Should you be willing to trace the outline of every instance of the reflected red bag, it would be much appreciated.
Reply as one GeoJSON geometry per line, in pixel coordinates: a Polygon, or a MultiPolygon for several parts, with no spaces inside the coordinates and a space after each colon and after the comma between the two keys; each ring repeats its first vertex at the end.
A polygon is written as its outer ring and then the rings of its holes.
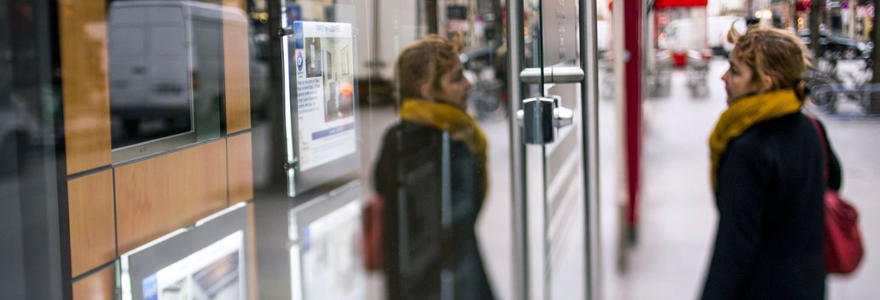
{"type": "Polygon", "coordinates": [[[362,257],[364,265],[367,270],[380,270],[384,268],[383,234],[384,228],[384,199],[379,196],[374,196],[368,200],[362,211],[363,245],[362,249],[363,253],[362,257]]]}
{"type": "MultiPolygon", "coordinates": [[[[825,214],[825,238],[824,257],[827,273],[849,274],[857,268],[863,256],[863,247],[860,233],[857,222],[858,214],[855,208],[839,196],[838,192],[827,187],[824,198],[825,214]]],[[[826,149],[828,148],[825,134],[818,122],[811,116],[807,115],[818,131],[823,147],[823,153],[825,157],[825,177],[827,180],[829,173],[829,154],[826,149]]]]}

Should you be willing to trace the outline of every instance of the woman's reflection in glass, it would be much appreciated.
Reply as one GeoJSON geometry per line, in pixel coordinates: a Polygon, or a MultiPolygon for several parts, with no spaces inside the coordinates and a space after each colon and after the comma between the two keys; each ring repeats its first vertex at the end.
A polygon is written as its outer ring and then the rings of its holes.
{"type": "Polygon", "coordinates": [[[394,86],[396,99],[399,104],[400,121],[385,133],[382,149],[374,174],[376,192],[385,200],[384,246],[389,299],[430,299],[451,294],[456,299],[494,299],[483,265],[475,233],[475,224],[487,191],[488,178],[486,160],[487,140],[477,121],[467,114],[467,97],[472,85],[463,75],[462,64],[459,58],[460,44],[435,35],[430,35],[414,43],[402,51],[395,66],[394,86]]]}

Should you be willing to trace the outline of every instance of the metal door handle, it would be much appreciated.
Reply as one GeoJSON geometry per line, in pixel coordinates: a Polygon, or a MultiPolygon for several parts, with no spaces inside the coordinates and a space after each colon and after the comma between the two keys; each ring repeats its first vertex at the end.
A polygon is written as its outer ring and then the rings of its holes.
{"type": "MultiPolygon", "coordinates": [[[[576,66],[570,66],[566,67],[549,67],[543,69],[544,81],[543,83],[548,84],[553,83],[558,84],[577,83],[581,83],[585,77],[585,73],[584,70],[576,66]]],[[[541,82],[542,68],[525,68],[520,74],[520,79],[523,83],[532,84],[540,84],[541,82]]]]}
{"type": "Polygon", "coordinates": [[[574,114],[572,110],[561,106],[554,109],[554,127],[558,128],[562,128],[573,124],[573,120],[574,114]]]}
{"type": "Polygon", "coordinates": [[[573,124],[573,120],[574,114],[572,110],[561,106],[561,99],[558,95],[551,98],[544,97],[540,98],[532,98],[523,100],[523,109],[517,111],[517,121],[519,125],[523,127],[524,142],[528,144],[542,145],[552,143],[555,139],[557,129],[573,124]]]}
{"type": "MultiPolygon", "coordinates": [[[[573,110],[566,108],[562,107],[554,108],[554,127],[559,128],[567,127],[573,123],[573,110]]],[[[525,114],[523,110],[518,110],[516,118],[519,126],[524,126],[523,122],[525,114]]]]}

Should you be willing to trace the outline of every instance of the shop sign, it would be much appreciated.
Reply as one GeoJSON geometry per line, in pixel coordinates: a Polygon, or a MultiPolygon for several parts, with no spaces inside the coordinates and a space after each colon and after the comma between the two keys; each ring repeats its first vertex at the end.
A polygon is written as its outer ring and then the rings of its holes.
{"type": "Polygon", "coordinates": [[[656,0],[654,3],[654,8],[659,9],[669,8],[686,7],[705,7],[709,4],[707,0],[656,0]]]}

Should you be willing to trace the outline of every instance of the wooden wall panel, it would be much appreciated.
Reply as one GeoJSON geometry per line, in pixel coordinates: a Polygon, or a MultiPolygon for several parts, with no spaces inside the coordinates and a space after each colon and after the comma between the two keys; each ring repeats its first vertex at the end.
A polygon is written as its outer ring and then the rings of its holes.
{"type": "Polygon", "coordinates": [[[113,300],[115,292],[116,284],[115,276],[116,274],[114,266],[109,266],[72,284],[73,300],[113,300]]]}
{"type": "Polygon", "coordinates": [[[229,178],[229,204],[232,205],[252,199],[254,195],[253,190],[252,138],[250,133],[245,133],[228,138],[228,166],[229,170],[228,174],[229,178]]]}
{"type": "Polygon", "coordinates": [[[259,299],[259,286],[257,266],[256,251],[255,217],[254,205],[252,203],[248,205],[248,229],[247,249],[248,253],[247,257],[248,271],[248,291],[249,295],[248,299],[253,300],[259,299]]]}
{"type": "Polygon", "coordinates": [[[118,237],[120,253],[124,253],[172,231],[192,224],[198,220],[227,207],[227,181],[226,140],[218,141],[117,168],[115,173],[116,183],[118,237]]]}
{"type": "Polygon", "coordinates": [[[116,240],[112,174],[111,170],[106,171],[69,181],[68,188],[69,221],[72,273],[74,277],[116,259],[116,240]]]}
{"type": "Polygon", "coordinates": [[[247,1],[245,0],[222,0],[222,5],[226,7],[235,8],[244,11],[246,11],[247,7],[247,1]]]}
{"type": "Polygon", "coordinates": [[[224,9],[223,14],[223,28],[224,50],[226,110],[227,124],[227,134],[249,129],[251,125],[250,114],[250,90],[249,61],[248,24],[245,13],[242,9],[244,0],[223,0],[224,9]]]}
{"type": "Polygon", "coordinates": [[[59,0],[59,21],[60,35],[63,106],[66,143],[67,169],[68,175],[112,164],[109,94],[107,63],[107,37],[105,0],[59,0]]]}

